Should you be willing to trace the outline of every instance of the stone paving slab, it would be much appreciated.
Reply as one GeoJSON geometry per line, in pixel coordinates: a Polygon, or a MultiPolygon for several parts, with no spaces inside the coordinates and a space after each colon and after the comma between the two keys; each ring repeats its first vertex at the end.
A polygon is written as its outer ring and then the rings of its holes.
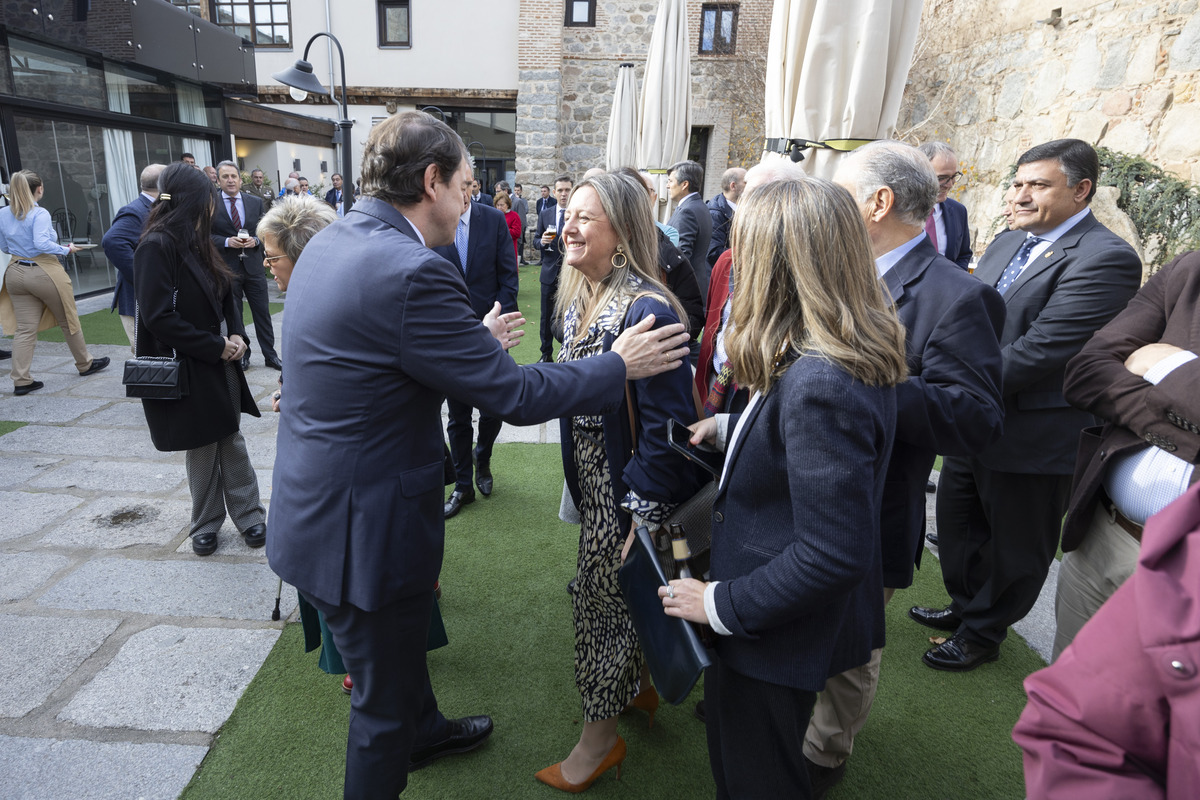
{"type": "Polygon", "coordinates": [[[107,427],[147,429],[146,419],[140,401],[122,398],[108,407],[82,418],[78,424],[90,427],[107,427]]]}
{"type": "MultiPolygon", "coordinates": [[[[0,542],[14,540],[36,532],[82,503],[83,499],[72,495],[35,492],[0,492],[0,509],[3,509],[4,521],[0,528],[0,542]]],[[[4,437],[5,441],[14,434],[11,433],[4,437]]]]}
{"type": "Polygon", "coordinates": [[[151,441],[148,429],[113,430],[80,426],[70,427],[56,427],[40,425],[28,425],[3,436],[5,450],[11,452],[48,453],[99,458],[132,458],[148,460],[158,460],[168,458],[173,454],[156,451],[151,441]]]}
{"type": "Polygon", "coordinates": [[[143,496],[104,496],[86,504],[42,539],[40,545],[73,548],[102,549],[115,549],[139,545],[166,545],[187,532],[190,519],[191,504],[176,500],[154,499],[143,496]]]}
{"type": "MultiPolygon", "coordinates": [[[[8,488],[24,484],[59,465],[62,460],[53,456],[21,456],[11,455],[6,452],[0,460],[0,488],[8,488]]],[[[0,539],[5,538],[0,533],[0,539]]]]}
{"type": "Polygon", "coordinates": [[[149,463],[107,461],[86,459],[73,461],[44,472],[30,482],[30,486],[43,489],[80,489],[113,493],[122,492],[137,492],[155,494],[176,491],[182,483],[186,488],[186,473],[183,463],[149,463]]]}
{"type": "Polygon", "coordinates": [[[16,800],[45,800],[49,798],[70,798],[74,800],[170,800],[179,796],[204,758],[208,748],[201,746],[23,738],[0,736],[0,797],[16,800]]]}
{"type": "Polygon", "coordinates": [[[279,629],[257,630],[218,628],[184,628],[162,624],[131,636],[111,662],[77,693],[57,717],[61,720],[89,726],[146,730],[200,731],[215,733],[231,713],[237,701],[269,653],[280,634],[279,629]]]}
{"type": "Polygon", "coordinates": [[[98,398],[76,398],[61,396],[42,396],[42,390],[32,394],[18,397],[14,395],[0,407],[0,418],[10,421],[47,423],[64,423],[72,421],[84,414],[95,411],[107,405],[111,401],[98,398]]]}
{"type": "Polygon", "coordinates": [[[8,677],[0,683],[0,717],[21,717],[41,704],[87,658],[92,655],[119,624],[118,620],[45,617],[0,614],[0,640],[5,644],[0,650],[0,674],[8,677]]]}
{"type": "MultiPolygon", "coordinates": [[[[202,560],[194,555],[184,560],[156,561],[112,557],[99,558],[82,565],[41,596],[37,602],[43,606],[77,610],[104,609],[156,616],[205,617],[269,622],[279,581],[265,563],[255,564],[235,564],[216,561],[223,550],[218,550],[218,555],[202,560]]],[[[296,606],[295,596],[288,598],[285,594],[282,612],[285,618],[296,606]]],[[[223,536],[220,543],[229,552],[234,548],[228,536],[223,536]]]]}
{"type": "MultiPolygon", "coordinates": [[[[253,558],[260,562],[266,564],[266,548],[251,548],[246,545],[241,535],[232,522],[227,519],[223,526],[218,532],[218,549],[216,554],[220,556],[235,556],[243,558],[253,558]]],[[[191,539],[186,537],[175,551],[180,554],[192,554],[191,539]]]]}
{"type": "Polygon", "coordinates": [[[14,554],[0,554],[0,602],[10,602],[24,598],[44,584],[49,577],[69,564],[69,559],[64,556],[44,553],[16,553],[14,554]]]}

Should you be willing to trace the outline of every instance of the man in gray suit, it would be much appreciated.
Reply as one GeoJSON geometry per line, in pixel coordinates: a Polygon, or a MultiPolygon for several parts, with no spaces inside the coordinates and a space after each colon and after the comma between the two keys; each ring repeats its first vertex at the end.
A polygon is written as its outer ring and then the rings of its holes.
{"type": "Polygon", "coordinates": [[[288,324],[284,331],[287,385],[282,403],[270,531],[266,547],[271,568],[322,612],[353,681],[344,797],[393,799],[405,788],[408,772],[442,756],[477,748],[492,731],[491,718],[480,716],[448,721],[439,711],[429,683],[424,653],[432,603],[444,547],[442,401],[449,396],[512,423],[526,425],[556,417],[614,412],[623,400],[625,382],[675,368],[686,351],[683,325],[631,325],[608,353],[568,364],[518,366],[492,335],[503,336],[506,325],[492,312],[481,322],[473,311],[461,269],[428,248],[453,244],[458,220],[467,207],[472,179],[466,147],[450,127],[421,111],[395,114],[371,130],[363,153],[362,197],[342,221],[319,232],[306,247],[289,282],[288,324]]]}
{"type": "Polygon", "coordinates": [[[945,457],[937,497],[937,520],[944,582],[952,602],[945,608],[912,607],[909,616],[925,626],[953,632],[953,636],[922,656],[926,665],[939,670],[964,671],[997,659],[1009,626],[1023,618],[1035,603],[1057,549],[1062,518],[1066,511],[1080,430],[1096,423],[1089,413],[1072,408],[1063,397],[1065,365],[1097,330],[1124,308],[1140,283],[1141,264],[1135,250],[1097,221],[1088,208],[1100,173],[1095,149],[1081,140],[1062,139],[1035,146],[1020,157],[1013,184],[1014,228],[997,236],[980,261],[975,276],[997,289],[1005,300],[1006,318],[1001,340],[1005,413],[1004,434],[974,457],[945,457]]]}
{"type": "Polygon", "coordinates": [[[707,298],[709,279],[712,268],[707,259],[712,231],[712,221],[707,207],[700,193],[703,188],[703,167],[695,161],[683,161],[675,164],[669,169],[667,187],[671,201],[677,204],[668,224],[679,232],[679,248],[692,264],[699,286],[701,298],[707,298]]]}

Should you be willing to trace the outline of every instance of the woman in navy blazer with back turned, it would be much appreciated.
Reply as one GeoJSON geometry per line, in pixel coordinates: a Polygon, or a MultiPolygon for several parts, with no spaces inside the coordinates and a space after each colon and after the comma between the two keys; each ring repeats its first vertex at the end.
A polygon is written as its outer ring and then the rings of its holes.
{"type": "Polygon", "coordinates": [[[739,417],[711,418],[695,424],[693,442],[722,442],[719,427],[731,432],[727,459],[714,507],[710,583],[678,579],[660,591],[667,614],[710,624],[718,634],[717,662],[705,675],[705,701],[710,759],[719,798],[811,797],[801,746],[817,693],[828,677],[867,662],[872,649],[883,645],[882,575],[879,536],[881,495],[895,427],[895,385],[905,377],[904,330],[885,298],[859,210],[847,191],[821,179],[770,182],[745,194],[732,223],[735,293],[726,348],[737,381],[752,392],[751,403],[739,417]]]}

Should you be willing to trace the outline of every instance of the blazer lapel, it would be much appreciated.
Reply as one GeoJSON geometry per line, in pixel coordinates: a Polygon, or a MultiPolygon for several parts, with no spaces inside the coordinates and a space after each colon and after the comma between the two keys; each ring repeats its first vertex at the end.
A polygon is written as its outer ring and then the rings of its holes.
{"type": "Polygon", "coordinates": [[[1092,228],[1095,223],[1095,216],[1089,213],[1075,226],[1049,245],[1044,252],[1031,261],[1006,292],[1006,298],[1014,295],[1041,273],[1053,267],[1064,258],[1068,250],[1077,246],[1083,234],[1092,228]]]}
{"type": "MultiPolygon", "coordinates": [[[[769,398],[769,394],[760,397],[758,402],[744,413],[741,423],[741,430],[733,447],[727,454],[723,475],[727,476],[731,475],[736,467],[736,462],[743,448],[745,442],[757,417],[769,398]]],[[[720,485],[715,500],[719,500],[724,494],[729,481],[725,479],[720,485]]],[[[731,437],[734,431],[729,431],[731,437]]]]}
{"type": "Polygon", "coordinates": [[[1024,241],[1026,237],[1023,232],[1011,231],[1011,235],[1003,234],[989,246],[981,260],[975,273],[976,277],[989,286],[995,287],[1005,269],[1024,241]]]}

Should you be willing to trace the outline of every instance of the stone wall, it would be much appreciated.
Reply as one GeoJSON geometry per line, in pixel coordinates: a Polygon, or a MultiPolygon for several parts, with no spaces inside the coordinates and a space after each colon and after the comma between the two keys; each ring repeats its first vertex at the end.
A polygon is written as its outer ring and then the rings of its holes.
{"type": "MultiPolygon", "coordinates": [[[[521,29],[518,47],[520,82],[518,97],[517,170],[519,179],[527,185],[549,183],[562,171],[577,177],[592,166],[603,166],[616,73],[621,63],[633,62],[639,93],[658,5],[657,0],[601,0],[597,4],[596,27],[563,27],[564,9],[560,0],[521,0],[521,29]]],[[[772,0],[743,0],[739,5],[737,52],[731,56],[700,56],[698,52],[702,0],[688,0],[689,32],[693,84],[692,127],[711,127],[703,196],[710,197],[718,191],[721,172],[731,163],[730,150],[735,152],[734,162],[741,163],[744,133],[736,130],[734,122],[762,105],[762,67],[770,21],[772,0]]]]}
{"type": "Polygon", "coordinates": [[[1004,182],[1019,155],[1030,146],[1055,138],[1074,137],[1117,151],[1141,156],[1188,180],[1200,180],[1200,107],[1197,103],[1197,81],[1200,76],[1200,21],[1196,0],[1065,0],[1044,6],[1018,0],[926,0],[918,48],[898,125],[901,137],[916,142],[943,138],[956,148],[969,181],[955,192],[968,205],[977,253],[996,232],[1004,182]],[[1051,6],[1062,6],[1062,17],[1054,18],[1051,6]]]}

